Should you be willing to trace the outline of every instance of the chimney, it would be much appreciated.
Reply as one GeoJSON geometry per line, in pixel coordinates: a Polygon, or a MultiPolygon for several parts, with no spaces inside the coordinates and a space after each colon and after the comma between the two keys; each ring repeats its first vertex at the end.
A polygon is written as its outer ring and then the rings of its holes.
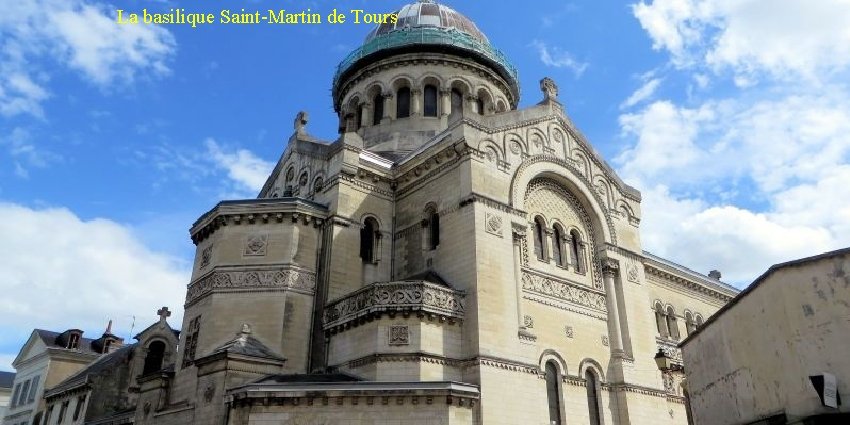
{"type": "Polygon", "coordinates": [[[713,270],[709,272],[708,276],[713,279],[718,280],[722,279],[721,278],[721,272],[717,270],[713,270]]]}

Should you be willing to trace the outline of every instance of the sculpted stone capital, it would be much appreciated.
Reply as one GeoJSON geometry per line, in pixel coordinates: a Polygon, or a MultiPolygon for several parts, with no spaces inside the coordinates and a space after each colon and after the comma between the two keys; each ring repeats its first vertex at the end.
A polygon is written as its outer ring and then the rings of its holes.
{"type": "Polygon", "coordinates": [[[606,258],[602,260],[602,272],[605,277],[613,277],[617,275],[619,271],[619,263],[614,260],[606,258]]]}

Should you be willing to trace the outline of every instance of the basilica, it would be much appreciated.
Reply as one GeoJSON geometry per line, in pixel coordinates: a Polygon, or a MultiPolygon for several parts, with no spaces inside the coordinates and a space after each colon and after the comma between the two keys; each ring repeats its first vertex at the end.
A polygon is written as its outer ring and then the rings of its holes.
{"type": "Polygon", "coordinates": [[[221,201],[190,226],[197,253],[185,300],[183,323],[172,328],[164,308],[159,321],[135,337],[138,342],[115,349],[94,363],[123,378],[90,380],[83,386],[58,385],[46,398],[46,424],[60,423],[77,404],[99,399],[98,406],[85,405],[63,423],[208,424],[247,425],[274,424],[592,424],[686,424],[690,421],[687,390],[678,343],[737,294],[735,289],[721,282],[719,271],[704,275],[641,250],[641,193],[622,181],[567,116],[553,79],[540,79],[538,103],[521,110],[518,71],[469,18],[445,5],[423,0],[400,7],[397,20],[380,24],[339,64],[332,82],[333,106],[339,117],[339,138],[324,141],[310,134],[308,113],[298,113],[289,142],[256,199],[221,201]]]}

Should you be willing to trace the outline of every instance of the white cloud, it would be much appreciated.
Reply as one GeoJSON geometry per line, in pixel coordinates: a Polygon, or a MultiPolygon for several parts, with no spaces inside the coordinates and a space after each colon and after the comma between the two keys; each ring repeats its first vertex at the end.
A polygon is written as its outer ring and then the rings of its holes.
{"type": "Polygon", "coordinates": [[[623,109],[629,108],[647,100],[653,96],[661,82],[661,78],[653,78],[647,81],[619,106],[623,109]]]}
{"type": "Polygon", "coordinates": [[[218,168],[226,170],[230,179],[237,184],[237,189],[243,192],[247,192],[244,196],[252,195],[256,195],[261,189],[275,165],[258,157],[251,152],[245,149],[236,149],[227,153],[214,139],[207,139],[205,143],[209,157],[215,164],[218,168]]]}
{"type": "Polygon", "coordinates": [[[574,58],[572,54],[557,47],[551,47],[539,40],[534,40],[531,45],[538,50],[540,61],[545,65],[550,67],[570,69],[576,77],[580,77],[588,66],[589,63],[581,62],[574,58]]]}
{"type": "Polygon", "coordinates": [[[771,264],[850,245],[850,170],[850,103],[845,92],[835,87],[832,95],[787,95],[778,99],[745,101],[740,99],[710,100],[692,108],[680,107],[669,101],[657,101],[637,112],[620,116],[625,138],[635,141],[615,160],[623,177],[644,190],[642,232],[645,248],[703,271],[720,268],[730,280],[751,280],[771,264]],[[757,208],[746,205],[764,204],[757,208]]]}
{"type": "Polygon", "coordinates": [[[0,103],[0,114],[7,116],[27,114],[43,118],[42,102],[50,96],[48,86],[50,69],[58,66],[74,69],[96,86],[103,89],[112,89],[117,84],[133,83],[139,75],[161,76],[169,71],[167,64],[176,51],[176,43],[171,33],[163,27],[152,25],[117,25],[114,16],[114,8],[89,0],[22,0],[6,6],[0,19],[0,103]]]}
{"type": "Polygon", "coordinates": [[[752,84],[759,74],[764,73],[785,79],[804,78],[815,81],[822,79],[822,74],[843,70],[850,64],[850,4],[845,0],[821,0],[814,2],[803,0],[653,0],[649,3],[644,0],[633,5],[633,12],[653,40],[653,48],[669,50],[675,63],[680,66],[705,64],[717,70],[730,69],[739,76],[738,82],[743,85],[752,84]]]}
{"type": "MultiPolygon", "coordinates": [[[[135,315],[135,333],[157,320],[155,312],[161,306],[168,305],[175,313],[169,320],[173,327],[180,327],[186,285],[189,281],[189,267],[176,259],[152,251],[141,243],[131,228],[104,218],[84,220],[65,208],[35,209],[8,203],[0,203],[0,267],[4,276],[0,283],[0,311],[4,312],[0,333],[6,335],[0,339],[7,352],[0,353],[4,360],[8,360],[34,327],[61,330],[77,327],[86,331],[88,336],[99,337],[109,319],[115,322],[113,331],[120,336],[130,337],[130,327],[135,315]]],[[[1,362],[0,369],[7,368],[1,362]]]]}

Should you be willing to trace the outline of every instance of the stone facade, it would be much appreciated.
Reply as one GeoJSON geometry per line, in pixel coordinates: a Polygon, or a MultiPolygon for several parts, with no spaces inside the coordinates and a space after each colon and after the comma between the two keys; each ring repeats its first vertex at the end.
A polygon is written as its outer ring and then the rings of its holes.
{"type": "Polygon", "coordinates": [[[687,387],[695,424],[700,425],[742,423],[771,423],[841,424],[850,422],[850,358],[847,353],[850,319],[850,249],[845,249],[773,266],[703,326],[681,344],[687,369],[687,387]],[[829,374],[835,378],[837,395],[841,405],[830,407],[823,404],[812,378],[829,374]]]}
{"type": "Polygon", "coordinates": [[[680,372],[661,374],[652,357],[662,348],[677,357],[676,339],[687,333],[685,314],[707,318],[737,292],[722,283],[642,251],[640,239],[641,193],[622,182],[567,116],[554,80],[541,80],[542,102],[520,110],[517,71],[469,20],[446,6],[424,1],[402,7],[403,25],[376,27],[363,45],[341,62],[333,82],[333,104],[339,115],[340,137],[334,141],[322,141],[308,134],[308,113],[298,113],[289,143],[256,200],[223,201],[196,221],[190,231],[198,252],[187,292],[179,348],[169,367],[138,379],[135,424],[401,424],[686,424],[680,372]],[[681,333],[659,332],[655,304],[664,306],[664,329],[680,325],[681,333]]]}

